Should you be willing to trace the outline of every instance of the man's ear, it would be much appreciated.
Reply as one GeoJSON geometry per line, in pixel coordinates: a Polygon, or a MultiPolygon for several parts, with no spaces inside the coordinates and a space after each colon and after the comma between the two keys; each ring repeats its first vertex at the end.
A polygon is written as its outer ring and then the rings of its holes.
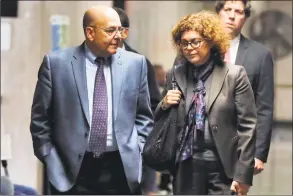
{"type": "Polygon", "coordinates": [[[93,41],[94,38],[93,37],[94,29],[91,27],[86,27],[85,30],[85,35],[88,40],[93,41]]]}

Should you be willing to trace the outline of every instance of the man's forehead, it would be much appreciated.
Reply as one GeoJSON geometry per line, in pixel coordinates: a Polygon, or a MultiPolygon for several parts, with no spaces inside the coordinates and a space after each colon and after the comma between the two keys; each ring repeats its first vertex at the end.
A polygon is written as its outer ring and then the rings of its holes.
{"type": "Polygon", "coordinates": [[[105,16],[104,18],[97,21],[99,25],[107,27],[120,27],[121,25],[120,19],[112,16],[113,17],[109,16],[105,16]]]}
{"type": "Polygon", "coordinates": [[[120,20],[109,20],[104,24],[108,27],[121,27],[121,23],[120,20]]]}
{"type": "Polygon", "coordinates": [[[115,11],[115,13],[111,12],[107,12],[105,16],[106,16],[106,20],[107,26],[121,26],[121,24],[119,16],[115,11]]]}
{"type": "Polygon", "coordinates": [[[244,5],[242,1],[226,1],[224,5],[225,8],[229,7],[230,8],[239,9],[244,10],[244,5]]]}

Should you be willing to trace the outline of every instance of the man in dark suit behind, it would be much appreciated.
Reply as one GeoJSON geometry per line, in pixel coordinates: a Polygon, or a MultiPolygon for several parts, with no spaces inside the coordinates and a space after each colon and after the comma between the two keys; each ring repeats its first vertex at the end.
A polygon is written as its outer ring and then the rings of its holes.
{"type": "Polygon", "coordinates": [[[244,0],[240,1],[217,1],[215,5],[215,10],[219,15],[225,30],[231,37],[230,50],[227,52],[225,60],[231,63],[244,66],[253,89],[257,108],[257,119],[256,132],[257,137],[256,142],[255,165],[255,174],[260,173],[264,168],[264,164],[267,160],[270,146],[273,119],[274,101],[274,69],[272,56],[268,49],[256,41],[250,40],[241,34],[242,27],[244,26],[245,22],[250,15],[251,9],[251,5],[249,0],[244,0]]]}
{"type": "Polygon", "coordinates": [[[32,107],[30,128],[35,155],[45,166],[52,194],[80,195],[117,194],[129,195],[134,194],[141,194],[140,187],[142,168],[142,159],[141,154],[146,138],[153,127],[153,118],[150,106],[149,92],[147,86],[147,66],[144,56],[120,49],[119,44],[124,31],[118,15],[112,8],[104,6],[97,6],[89,9],[85,12],[83,20],[83,28],[85,36],[85,42],[79,46],[56,51],[45,55],[39,71],[32,107]]]}
{"type": "MultiPolygon", "coordinates": [[[[151,108],[153,112],[154,112],[157,106],[161,99],[161,94],[158,87],[157,83],[154,69],[150,61],[146,58],[147,66],[148,69],[147,74],[148,86],[150,94],[151,108]]],[[[157,191],[156,188],[156,171],[144,165],[143,169],[142,182],[142,189],[145,195],[146,194],[153,194],[157,191]]],[[[123,9],[115,7],[113,9],[118,13],[122,27],[126,28],[126,33],[122,38],[123,41],[120,43],[120,47],[126,50],[131,52],[138,53],[137,51],[132,48],[124,41],[128,36],[129,29],[130,25],[129,19],[126,13],[123,9]]]]}

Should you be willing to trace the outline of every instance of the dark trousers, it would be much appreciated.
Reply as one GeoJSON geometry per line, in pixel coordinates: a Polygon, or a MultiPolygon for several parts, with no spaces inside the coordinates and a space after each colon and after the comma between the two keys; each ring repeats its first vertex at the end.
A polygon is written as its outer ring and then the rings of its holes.
{"type": "Polygon", "coordinates": [[[142,173],[141,188],[143,192],[143,194],[147,194],[146,195],[150,192],[155,192],[157,191],[156,178],[156,171],[152,169],[146,165],[143,165],[142,173]]]}
{"type": "Polygon", "coordinates": [[[99,158],[94,158],[92,153],[86,152],[78,175],[77,180],[73,188],[68,191],[64,192],[58,192],[51,184],[51,193],[54,195],[109,195],[126,195],[139,194],[141,193],[140,189],[133,193],[130,190],[126,178],[120,155],[118,151],[113,152],[106,152],[102,154],[99,158]]]}
{"type": "Polygon", "coordinates": [[[186,160],[179,164],[179,167],[175,178],[173,182],[173,191],[174,195],[231,195],[230,187],[232,183],[232,179],[229,179],[226,175],[220,161],[207,161],[196,159],[189,158],[191,159],[186,160]]]}
{"type": "Polygon", "coordinates": [[[168,186],[170,182],[171,184],[171,175],[168,173],[161,173],[160,180],[161,178],[159,186],[160,189],[169,191],[169,187],[168,186]]]}

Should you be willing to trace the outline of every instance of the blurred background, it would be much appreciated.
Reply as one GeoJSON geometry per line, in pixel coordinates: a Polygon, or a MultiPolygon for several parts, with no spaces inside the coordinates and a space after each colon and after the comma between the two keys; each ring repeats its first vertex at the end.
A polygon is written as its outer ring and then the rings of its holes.
{"type": "MultiPolygon", "coordinates": [[[[79,45],[83,42],[84,38],[82,27],[82,18],[86,9],[94,5],[104,5],[121,7],[126,10],[130,20],[130,33],[127,42],[140,53],[145,55],[154,64],[162,64],[165,70],[171,69],[175,56],[175,51],[171,44],[171,31],[176,22],[185,15],[198,12],[204,9],[214,11],[214,1],[71,1],[25,1],[3,0],[1,4],[1,159],[7,160],[11,180],[15,183],[26,185],[34,188],[41,193],[43,188],[43,179],[42,164],[34,157],[29,127],[32,98],[37,78],[37,72],[44,54],[55,49],[79,45]]],[[[248,37],[264,44],[271,50],[275,60],[275,98],[274,127],[271,148],[268,162],[265,166],[264,172],[254,178],[254,185],[250,191],[251,195],[292,195],[292,189],[292,1],[252,1],[253,13],[246,23],[242,33],[248,37]]]]}

